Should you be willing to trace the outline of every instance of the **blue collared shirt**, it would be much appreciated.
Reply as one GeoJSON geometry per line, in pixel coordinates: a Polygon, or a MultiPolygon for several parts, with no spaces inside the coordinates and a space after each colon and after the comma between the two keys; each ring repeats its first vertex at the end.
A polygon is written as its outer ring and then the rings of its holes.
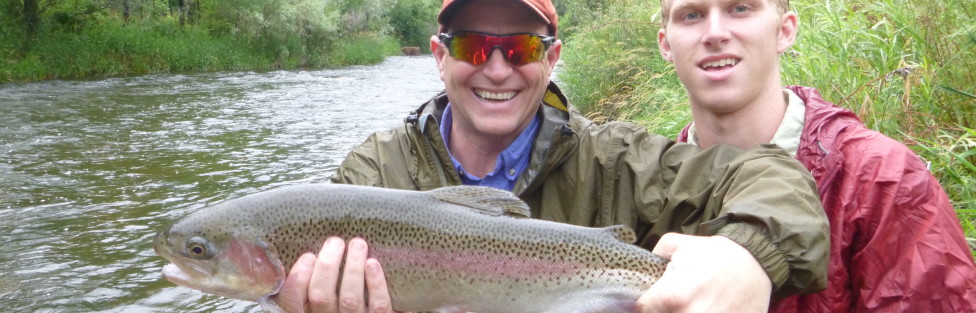
{"type": "MultiPolygon", "coordinates": [[[[448,150],[452,162],[464,185],[474,185],[487,186],[505,190],[512,191],[518,177],[528,166],[531,155],[531,148],[539,126],[539,117],[537,114],[523,132],[498,156],[495,169],[484,177],[480,178],[467,173],[463,167],[448,150]]],[[[453,122],[451,106],[449,102],[442,116],[440,128],[446,146],[450,148],[450,133],[453,122]]]]}

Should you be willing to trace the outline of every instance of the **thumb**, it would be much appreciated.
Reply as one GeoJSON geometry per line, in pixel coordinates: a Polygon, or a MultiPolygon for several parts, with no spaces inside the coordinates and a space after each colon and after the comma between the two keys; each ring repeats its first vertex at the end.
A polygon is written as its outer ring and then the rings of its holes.
{"type": "MultiPolygon", "coordinates": [[[[672,312],[679,307],[678,303],[680,298],[675,287],[681,284],[680,277],[674,277],[674,271],[670,270],[674,265],[673,261],[668,263],[667,268],[659,279],[646,291],[642,294],[638,300],[640,307],[640,312],[645,313],[665,313],[672,312]]],[[[693,236],[677,233],[666,233],[659,240],[651,252],[671,261],[674,254],[682,244],[697,239],[693,236]]]]}
{"type": "Polygon", "coordinates": [[[676,282],[670,273],[672,271],[665,271],[659,279],[647,290],[638,298],[639,312],[644,313],[669,313],[674,311],[677,306],[675,302],[678,297],[673,287],[676,282]]]}
{"type": "Polygon", "coordinates": [[[288,275],[286,276],[285,281],[278,294],[274,297],[274,301],[286,312],[307,312],[307,292],[309,285],[314,264],[316,260],[316,256],[311,253],[306,253],[300,257],[292,267],[288,275]]]}
{"type": "Polygon", "coordinates": [[[656,254],[666,259],[671,260],[673,255],[682,244],[689,241],[697,239],[695,236],[677,233],[665,233],[653,248],[652,253],[656,254]]]}

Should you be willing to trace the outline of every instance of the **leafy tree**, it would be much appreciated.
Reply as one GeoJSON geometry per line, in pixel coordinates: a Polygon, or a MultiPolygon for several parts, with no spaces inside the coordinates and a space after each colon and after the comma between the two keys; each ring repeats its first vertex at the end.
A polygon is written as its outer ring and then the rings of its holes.
{"type": "Polygon", "coordinates": [[[390,13],[390,23],[396,35],[404,46],[418,46],[425,51],[429,50],[428,44],[430,37],[437,31],[437,27],[436,17],[440,8],[440,3],[436,1],[422,0],[398,0],[390,13]]]}
{"type": "Polygon", "coordinates": [[[252,42],[273,54],[280,59],[296,56],[306,58],[315,53],[320,53],[329,46],[331,40],[337,37],[340,12],[337,1],[315,0],[239,0],[237,1],[219,1],[215,3],[214,18],[225,25],[229,25],[230,31],[244,41],[252,42]]]}

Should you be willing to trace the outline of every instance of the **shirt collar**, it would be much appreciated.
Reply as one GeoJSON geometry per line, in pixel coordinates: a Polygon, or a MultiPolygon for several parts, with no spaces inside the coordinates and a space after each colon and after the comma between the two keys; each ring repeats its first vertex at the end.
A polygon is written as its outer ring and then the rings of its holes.
{"type": "Polygon", "coordinates": [[[775,144],[787,151],[793,157],[795,157],[800,144],[800,139],[804,126],[806,109],[805,104],[792,90],[784,89],[784,95],[788,100],[788,106],[784,117],[779,127],[775,133],[770,143],[775,144]]]}
{"type": "MultiPolygon", "coordinates": [[[[492,172],[481,178],[468,174],[448,149],[453,165],[465,185],[476,185],[489,186],[507,190],[512,190],[518,177],[528,166],[531,154],[532,145],[540,124],[540,119],[537,114],[525,129],[498,157],[495,168],[492,172]]],[[[450,135],[453,118],[451,107],[451,103],[448,103],[443,113],[440,128],[445,145],[450,148],[450,135]]]]}

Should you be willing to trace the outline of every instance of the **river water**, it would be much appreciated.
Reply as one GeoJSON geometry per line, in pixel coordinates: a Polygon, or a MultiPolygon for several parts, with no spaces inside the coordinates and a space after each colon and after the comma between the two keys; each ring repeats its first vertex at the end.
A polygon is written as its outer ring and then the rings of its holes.
{"type": "Polygon", "coordinates": [[[260,312],[255,303],[210,296],[163,280],[160,271],[165,262],[152,251],[151,240],[156,233],[176,219],[206,205],[229,198],[286,185],[327,181],[345,155],[372,132],[389,129],[400,123],[408,113],[443,88],[432,56],[392,57],[377,65],[310,71],[251,72],[154,75],[89,81],[51,81],[0,85],[0,312],[260,312]]]}

